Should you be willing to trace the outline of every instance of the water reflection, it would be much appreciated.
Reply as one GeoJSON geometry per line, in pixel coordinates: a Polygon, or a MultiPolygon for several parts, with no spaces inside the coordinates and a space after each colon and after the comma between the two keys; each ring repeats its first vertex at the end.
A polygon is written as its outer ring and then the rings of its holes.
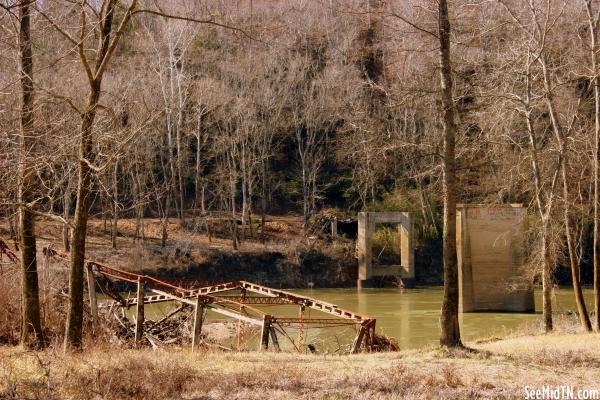
{"type": "MultiPolygon", "coordinates": [[[[439,317],[443,294],[442,287],[423,287],[414,289],[364,289],[359,291],[352,289],[320,289],[299,291],[306,295],[319,298],[359,312],[377,318],[377,331],[397,338],[402,348],[414,348],[438,343],[439,333],[439,317]]],[[[536,313],[523,314],[513,313],[468,313],[460,315],[461,331],[466,341],[493,336],[503,336],[518,328],[525,323],[536,323],[541,321],[541,293],[536,290],[536,313]]],[[[571,289],[564,288],[555,291],[554,305],[555,311],[575,310],[575,305],[571,289]]],[[[586,289],[583,293],[590,306],[592,303],[592,289],[586,289]]]]}
{"type": "MultiPolygon", "coordinates": [[[[423,287],[412,289],[365,289],[358,291],[354,289],[314,289],[293,291],[350,309],[377,319],[377,331],[396,338],[403,349],[437,344],[439,336],[439,316],[443,294],[442,287],[423,287]]],[[[460,315],[460,321],[463,338],[467,341],[494,336],[503,336],[518,328],[525,323],[541,323],[541,293],[538,289],[536,293],[536,314],[499,313],[469,313],[460,315]]],[[[313,343],[322,350],[331,340],[332,334],[341,341],[351,341],[355,334],[349,327],[336,333],[330,330],[326,332],[310,328],[306,333],[306,344],[313,343]]],[[[571,288],[555,290],[554,307],[555,311],[560,312],[576,309],[571,288]]],[[[147,305],[146,314],[148,318],[156,318],[167,314],[174,305],[169,303],[147,305]]],[[[273,315],[297,317],[297,308],[281,306],[259,306],[273,315]]],[[[325,316],[317,311],[306,309],[306,318],[325,316]]],[[[583,293],[590,307],[592,303],[592,289],[586,289],[583,293]]],[[[208,320],[222,319],[222,316],[209,313],[208,320]]],[[[296,332],[291,332],[292,336],[296,337],[296,332]]],[[[233,339],[230,345],[235,347],[233,339]]]]}

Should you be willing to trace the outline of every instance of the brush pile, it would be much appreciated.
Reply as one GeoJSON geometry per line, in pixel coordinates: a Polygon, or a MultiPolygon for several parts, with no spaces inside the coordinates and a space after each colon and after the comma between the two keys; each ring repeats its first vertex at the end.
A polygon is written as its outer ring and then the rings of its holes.
{"type": "Polygon", "coordinates": [[[388,336],[384,334],[379,334],[375,333],[373,340],[373,352],[393,352],[400,351],[400,347],[398,341],[394,337],[388,336]]]}
{"type": "MultiPolygon", "coordinates": [[[[184,305],[158,320],[145,320],[143,326],[143,340],[142,344],[147,344],[154,348],[164,347],[170,345],[182,345],[189,343],[193,322],[191,307],[184,305]]],[[[109,322],[108,326],[113,325],[111,326],[113,333],[112,342],[129,343],[133,343],[135,335],[135,317],[128,318],[124,313],[110,312],[105,316],[109,322]]]]}

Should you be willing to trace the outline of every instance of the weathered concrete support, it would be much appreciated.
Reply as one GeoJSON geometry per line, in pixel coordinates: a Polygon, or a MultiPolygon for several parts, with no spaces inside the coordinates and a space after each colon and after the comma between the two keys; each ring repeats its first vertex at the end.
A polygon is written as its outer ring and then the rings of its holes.
{"type": "Polygon", "coordinates": [[[91,265],[86,265],[86,273],[88,288],[88,292],[90,305],[90,309],[92,320],[92,328],[94,332],[96,331],[98,322],[98,309],[95,279],[93,273],[91,265]]]}
{"type": "Polygon", "coordinates": [[[135,334],[135,342],[137,346],[140,343],[143,336],[144,312],[144,300],[143,302],[144,294],[144,284],[142,280],[138,277],[137,292],[136,319],[135,334]]]}
{"type": "Polygon", "coordinates": [[[402,215],[401,223],[399,225],[399,230],[401,241],[401,264],[406,272],[403,278],[405,281],[405,285],[414,286],[415,271],[414,264],[413,228],[410,213],[404,212],[402,215]]]}
{"type": "Polygon", "coordinates": [[[199,297],[196,300],[194,318],[194,325],[192,339],[192,351],[195,351],[199,349],[201,338],[201,332],[205,314],[205,308],[204,303],[202,303],[199,297]]]}
{"type": "Polygon", "coordinates": [[[524,233],[527,226],[526,211],[520,204],[492,206],[478,205],[459,205],[457,212],[457,231],[456,236],[459,273],[460,308],[461,312],[488,311],[535,312],[533,288],[531,281],[527,279],[525,272],[525,244],[524,233]]]}
{"type": "Polygon", "coordinates": [[[415,274],[414,261],[413,231],[410,213],[406,212],[360,212],[358,216],[358,258],[359,268],[357,288],[370,287],[372,278],[386,276],[392,276],[401,278],[405,286],[414,286],[415,274]],[[400,237],[400,256],[399,265],[373,265],[372,252],[372,236],[376,229],[376,224],[393,223],[398,224],[398,230],[400,237]]]}
{"type": "Polygon", "coordinates": [[[374,224],[371,223],[371,213],[361,212],[358,215],[358,262],[359,266],[358,279],[358,286],[361,287],[365,281],[372,277],[372,235],[374,228],[374,224]]]}
{"type": "Polygon", "coordinates": [[[260,346],[259,350],[264,351],[268,350],[270,330],[271,330],[271,322],[272,316],[267,314],[263,316],[263,321],[261,331],[261,335],[260,346]]]}

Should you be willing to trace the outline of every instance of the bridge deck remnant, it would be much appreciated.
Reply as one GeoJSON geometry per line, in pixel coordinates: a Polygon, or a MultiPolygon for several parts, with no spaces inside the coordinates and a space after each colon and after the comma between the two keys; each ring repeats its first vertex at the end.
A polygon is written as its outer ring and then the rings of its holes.
{"type": "MultiPolygon", "coordinates": [[[[192,349],[198,349],[201,342],[201,334],[206,312],[209,311],[238,321],[238,327],[243,323],[261,327],[259,350],[268,350],[270,342],[274,351],[280,351],[279,336],[288,339],[296,350],[303,352],[306,329],[325,328],[340,326],[352,326],[356,328],[356,334],[349,353],[373,350],[376,320],[365,315],[307,296],[246,281],[217,282],[197,280],[182,280],[160,279],[147,275],[134,273],[93,261],[86,261],[86,272],[92,321],[94,328],[100,323],[99,310],[107,309],[117,315],[116,309],[125,310],[135,305],[135,341],[138,346],[147,337],[149,341],[154,338],[144,332],[144,305],[149,304],[176,301],[183,305],[162,319],[167,319],[182,311],[185,304],[194,307],[194,317],[192,335],[192,349]],[[297,308],[297,317],[290,317],[288,312],[281,315],[259,308],[259,306],[292,306],[297,308]],[[131,297],[123,297],[115,285],[119,282],[137,286],[136,295],[131,297]],[[98,303],[96,289],[113,299],[98,303]],[[312,310],[322,313],[323,317],[306,316],[306,310],[312,310]],[[293,328],[298,331],[297,340],[293,339],[287,328],[293,328]]],[[[65,254],[44,249],[45,257],[63,260],[68,258],[65,254]]],[[[0,241],[0,253],[7,255],[16,262],[16,255],[0,241]]],[[[243,329],[238,329],[238,343],[243,340],[243,329]]]]}
{"type": "MultiPolygon", "coordinates": [[[[194,307],[194,318],[192,334],[192,349],[199,349],[202,329],[206,311],[210,311],[238,321],[238,324],[245,323],[257,326],[261,328],[259,350],[267,350],[271,341],[274,351],[280,351],[278,334],[289,340],[294,348],[299,351],[304,351],[305,330],[309,327],[314,328],[324,328],[340,326],[354,326],[357,332],[349,352],[372,351],[374,346],[376,320],[365,315],[342,308],[337,305],[299,294],[246,281],[215,282],[192,279],[159,279],[148,275],[138,274],[89,260],[85,263],[92,323],[95,329],[100,322],[99,309],[108,309],[112,312],[119,308],[124,311],[131,307],[136,306],[135,330],[135,341],[138,346],[146,337],[151,344],[153,337],[144,331],[144,306],[148,304],[178,301],[182,306],[164,316],[163,321],[175,315],[183,310],[183,305],[190,305],[194,307]],[[275,315],[257,307],[259,306],[297,306],[298,318],[287,315],[275,315]],[[136,296],[124,298],[114,285],[118,282],[136,285],[136,296]],[[96,291],[97,288],[112,299],[99,304],[96,291]],[[324,317],[304,316],[307,309],[324,313],[324,317]],[[291,327],[298,330],[297,340],[293,339],[286,329],[291,327]]],[[[10,263],[17,265],[20,259],[5,242],[0,239],[0,257],[7,256],[10,263]]],[[[67,261],[69,256],[45,246],[43,253],[46,258],[67,261]]],[[[242,339],[242,330],[238,328],[238,344],[242,339]]],[[[116,317],[121,323],[123,317],[116,317]]]]}

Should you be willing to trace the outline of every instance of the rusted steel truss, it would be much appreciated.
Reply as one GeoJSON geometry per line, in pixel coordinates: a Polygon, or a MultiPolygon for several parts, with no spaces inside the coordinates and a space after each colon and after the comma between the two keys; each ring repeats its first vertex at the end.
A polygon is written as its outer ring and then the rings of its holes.
{"type": "Polygon", "coordinates": [[[11,263],[15,264],[18,264],[19,260],[17,256],[9,247],[4,241],[0,239],[0,261],[5,254],[11,263]]]}
{"type": "MultiPolygon", "coordinates": [[[[314,298],[245,281],[215,282],[196,280],[176,280],[158,279],[147,275],[137,274],[92,261],[86,261],[89,288],[90,286],[90,302],[95,321],[97,321],[98,308],[123,308],[136,307],[136,344],[140,341],[143,335],[144,305],[163,302],[176,302],[193,306],[195,311],[192,345],[195,350],[198,346],[205,312],[209,311],[244,323],[260,327],[260,350],[269,349],[269,341],[277,352],[280,348],[277,332],[290,341],[295,349],[304,351],[305,327],[324,328],[340,326],[355,326],[357,333],[351,348],[351,353],[372,349],[376,320],[369,317],[314,298]],[[298,317],[279,316],[255,306],[288,306],[297,307],[298,317]],[[137,285],[137,295],[133,297],[123,298],[115,286],[119,281],[137,285]],[[113,299],[98,304],[96,297],[96,285],[105,294],[113,299]],[[285,329],[291,327],[299,330],[298,340],[294,341],[285,329]],[[304,312],[308,309],[323,313],[324,317],[306,317],[304,312]]],[[[243,328],[238,330],[238,344],[243,334],[243,328]]],[[[57,253],[50,256],[65,258],[62,254],[57,253]]]]}

